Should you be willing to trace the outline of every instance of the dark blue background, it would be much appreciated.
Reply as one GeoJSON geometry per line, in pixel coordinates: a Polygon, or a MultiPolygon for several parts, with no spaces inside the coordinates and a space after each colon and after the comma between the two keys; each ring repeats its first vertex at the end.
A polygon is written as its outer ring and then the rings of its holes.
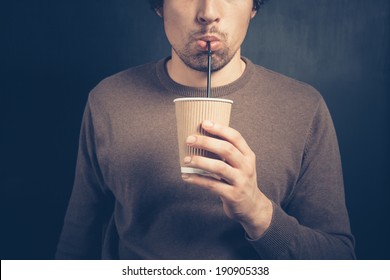
{"type": "MultiPolygon", "coordinates": [[[[160,19],[148,8],[147,1],[111,0],[56,1],[48,0],[27,1],[16,0],[2,3],[0,10],[1,49],[0,102],[1,131],[0,146],[1,236],[0,258],[5,259],[49,259],[53,257],[63,218],[72,186],[81,118],[88,93],[102,78],[129,67],[160,58],[169,54],[169,49],[160,19]]],[[[390,259],[389,148],[389,52],[390,0],[270,0],[253,21],[242,53],[256,63],[311,84],[322,93],[332,114],[338,135],[343,163],[347,204],[356,241],[357,256],[361,259],[390,259]]]]}

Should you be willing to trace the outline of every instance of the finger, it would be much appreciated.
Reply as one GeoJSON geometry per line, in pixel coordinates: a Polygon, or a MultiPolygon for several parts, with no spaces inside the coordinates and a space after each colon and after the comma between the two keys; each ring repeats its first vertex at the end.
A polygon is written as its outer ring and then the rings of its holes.
{"type": "Polygon", "coordinates": [[[242,153],[232,144],[226,141],[206,136],[198,135],[196,136],[192,136],[188,137],[187,142],[189,146],[209,151],[217,155],[222,159],[226,160],[231,166],[237,168],[241,168],[245,159],[242,153]]]}
{"type": "Polygon", "coordinates": [[[202,128],[208,132],[209,133],[219,137],[226,140],[231,143],[245,156],[252,156],[253,152],[245,140],[239,132],[233,128],[209,121],[210,120],[205,120],[202,124],[202,128]]]}
{"type": "Polygon", "coordinates": [[[185,182],[199,186],[210,191],[219,196],[223,199],[230,201],[232,196],[231,193],[233,191],[233,187],[226,183],[220,180],[211,177],[199,175],[197,174],[182,174],[182,178],[185,182]]]}
{"type": "Polygon", "coordinates": [[[213,159],[205,157],[199,156],[193,156],[191,157],[187,157],[184,159],[184,163],[186,166],[203,170],[211,174],[215,174],[218,177],[222,178],[229,184],[233,185],[237,183],[235,178],[239,178],[238,173],[237,175],[237,170],[225,162],[217,159],[213,159]]]}

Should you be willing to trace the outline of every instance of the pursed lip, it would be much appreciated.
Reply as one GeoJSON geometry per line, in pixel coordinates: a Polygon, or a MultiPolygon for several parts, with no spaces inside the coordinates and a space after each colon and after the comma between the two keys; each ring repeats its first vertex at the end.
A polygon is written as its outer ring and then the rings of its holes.
{"type": "Polygon", "coordinates": [[[215,51],[219,49],[221,45],[221,43],[220,39],[216,36],[209,35],[205,35],[197,38],[196,41],[199,48],[203,51],[207,51],[207,42],[210,42],[210,46],[212,51],[215,51]]]}
{"type": "Polygon", "coordinates": [[[205,36],[201,36],[197,38],[197,40],[201,40],[206,42],[208,41],[212,42],[213,41],[220,41],[220,40],[217,36],[209,35],[203,35],[205,36]]]}

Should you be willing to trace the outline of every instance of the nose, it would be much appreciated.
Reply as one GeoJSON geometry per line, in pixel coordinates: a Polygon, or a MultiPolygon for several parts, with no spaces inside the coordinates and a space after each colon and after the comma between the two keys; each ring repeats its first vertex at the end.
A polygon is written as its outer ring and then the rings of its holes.
{"type": "Polygon", "coordinates": [[[204,25],[208,25],[213,23],[215,22],[219,22],[221,18],[221,11],[219,6],[218,5],[219,0],[200,0],[199,3],[198,11],[197,16],[197,20],[200,24],[204,25]]]}

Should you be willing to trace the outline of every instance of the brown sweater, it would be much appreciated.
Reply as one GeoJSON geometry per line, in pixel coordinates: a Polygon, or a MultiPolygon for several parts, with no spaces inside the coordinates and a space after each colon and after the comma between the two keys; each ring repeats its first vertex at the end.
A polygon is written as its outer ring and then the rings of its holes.
{"type": "Polygon", "coordinates": [[[205,89],[182,86],[170,79],[165,68],[165,60],[129,69],[104,80],[91,92],[85,111],[82,126],[74,186],[56,256],[60,258],[91,259],[98,258],[145,259],[341,259],[354,258],[353,239],[350,230],[344,195],[341,165],[337,141],[331,118],[323,99],[315,89],[307,85],[255,65],[243,57],[247,65],[245,72],[239,79],[228,85],[212,89],[211,96],[234,100],[230,125],[242,134],[257,157],[258,186],[273,201],[274,211],[271,226],[259,240],[249,240],[240,224],[225,216],[220,199],[203,189],[183,182],[181,178],[177,143],[175,113],[173,100],[178,97],[205,96],[205,89]]]}

